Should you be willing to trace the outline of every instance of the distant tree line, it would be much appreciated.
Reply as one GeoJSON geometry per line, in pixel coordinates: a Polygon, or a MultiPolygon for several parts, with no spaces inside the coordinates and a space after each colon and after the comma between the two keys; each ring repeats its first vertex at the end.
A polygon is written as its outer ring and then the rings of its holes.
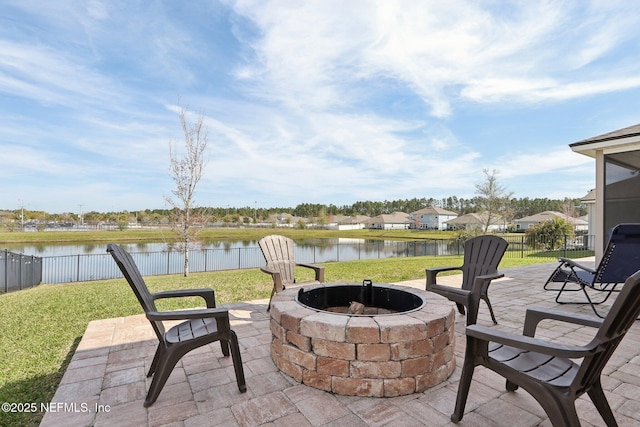
{"type": "MultiPolygon", "coordinates": [[[[206,210],[211,222],[248,223],[267,221],[271,215],[283,213],[305,218],[326,218],[336,215],[352,216],[365,215],[372,217],[397,211],[411,213],[430,206],[443,208],[461,215],[482,211],[483,207],[483,197],[461,198],[452,196],[440,199],[430,198],[420,198],[377,201],[359,201],[352,204],[342,206],[307,203],[299,204],[295,207],[283,207],[261,208],[249,206],[243,207],[203,207],[193,208],[206,210]]],[[[22,209],[0,211],[0,222],[6,224],[10,222],[20,224],[21,220],[25,222],[52,223],[64,224],[81,222],[94,224],[99,222],[118,223],[136,222],[158,224],[169,224],[173,214],[172,209],[148,209],[136,211],[107,212],[103,213],[94,211],[84,212],[81,218],[79,213],[52,214],[41,211],[24,210],[24,219],[21,218],[22,209]]],[[[586,209],[579,198],[574,199],[568,198],[562,199],[526,198],[510,198],[505,207],[513,218],[520,218],[546,211],[557,211],[573,217],[578,217],[586,214],[586,209]]]]}

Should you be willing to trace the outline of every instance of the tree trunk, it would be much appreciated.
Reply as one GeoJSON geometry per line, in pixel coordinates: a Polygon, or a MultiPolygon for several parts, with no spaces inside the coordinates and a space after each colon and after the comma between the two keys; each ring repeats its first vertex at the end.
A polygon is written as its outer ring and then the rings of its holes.
{"type": "Polygon", "coordinates": [[[184,277],[188,277],[189,273],[189,251],[188,247],[185,247],[184,250],[184,277]]]}

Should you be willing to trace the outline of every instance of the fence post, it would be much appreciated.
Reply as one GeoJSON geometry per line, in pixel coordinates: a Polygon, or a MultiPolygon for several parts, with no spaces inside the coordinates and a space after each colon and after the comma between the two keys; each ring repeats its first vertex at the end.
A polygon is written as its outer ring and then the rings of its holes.
{"type": "Polygon", "coordinates": [[[521,238],[521,258],[524,258],[524,235],[522,235],[521,238]]]}
{"type": "Polygon", "coordinates": [[[5,278],[4,276],[5,282],[5,293],[8,293],[8,250],[4,249],[6,250],[3,250],[4,254],[5,270],[5,278]]]}

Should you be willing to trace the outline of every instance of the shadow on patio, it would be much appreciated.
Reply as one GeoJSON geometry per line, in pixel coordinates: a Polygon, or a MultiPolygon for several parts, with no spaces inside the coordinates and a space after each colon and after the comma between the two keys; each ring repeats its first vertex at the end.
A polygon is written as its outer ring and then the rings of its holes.
{"type": "MultiPolygon", "coordinates": [[[[150,426],[173,425],[196,426],[403,426],[440,426],[453,425],[449,420],[454,406],[465,343],[464,336],[465,316],[456,316],[456,371],[448,380],[425,392],[392,398],[374,398],[335,395],[299,384],[277,370],[270,357],[271,335],[267,299],[226,305],[230,310],[232,325],[239,338],[248,390],[244,395],[238,392],[231,358],[223,358],[219,344],[214,343],[189,353],[179,362],[155,404],[145,409],[143,403],[150,380],[144,377],[158,342],[144,315],[94,321],[89,324],[53,399],[50,411],[44,416],[41,426],[150,426]]],[[[466,412],[460,426],[551,426],[539,404],[522,389],[514,393],[505,391],[503,378],[479,366],[474,376],[466,412]]],[[[521,333],[526,307],[537,306],[593,314],[589,306],[559,305],[554,302],[555,292],[542,291],[542,285],[557,264],[551,263],[504,270],[505,278],[493,282],[489,292],[500,328],[521,333]]],[[[620,425],[637,425],[640,421],[640,322],[635,323],[604,370],[603,387],[620,425]]],[[[570,342],[585,343],[595,330],[544,322],[539,327],[539,336],[570,342]]],[[[583,425],[605,425],[588,397],[584,396],[576,403],[583,425]]],[[[486,307],[481,301],[479,323],[489,326],[493,325],[486,307]]],[[[425,280],[415,280],[401,284],[424,289],[425,280]]]]}

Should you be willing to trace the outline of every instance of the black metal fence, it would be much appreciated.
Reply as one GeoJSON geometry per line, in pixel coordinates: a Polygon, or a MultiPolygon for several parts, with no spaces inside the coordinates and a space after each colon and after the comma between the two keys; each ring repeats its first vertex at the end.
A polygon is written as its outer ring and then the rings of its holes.
{"type": "Polygon", "coordinates": [[[34,256],[13,253],[5,249],[0,251],[0,293],[6,293],[33,287],[41,284],[43,268],[42,258],[34,256]]]}
{"type": "MultiPolygon", "coordinates": [[[[457,239],[426,239],[413,241],[370,241],[354,243],[329,243],[321,242],[314,245],[295,245],[295,260],[302,263],[319,263],[401,257],[428,256],[458,256],[463,254],[464,241],[457,239]]],[[[111,279],[122,276],[109,254],[98,254],[42,257],[43,266],[42,281],[46,283],[61,283],[111,279]]],[[[258,268],[264,265],[264,259],[258,246],[252,247],[190,250],[189,255],[190,272],[205,272],[238,269],[258,268]]],[[[593,256],[593,236],[570,237],[564,238],[554,250],[545,249],[545,242],[527,242],[526,236],[505,236],[510,245],[504,257],[537,257],[552,261],[560,256],[570,257],[593,256]]],[[[175,251],[162,251],[160,252],[131,252],[132,256],[143,276],[179,274],[183,272],[184,260],[182,253],[175,251]]]]}

